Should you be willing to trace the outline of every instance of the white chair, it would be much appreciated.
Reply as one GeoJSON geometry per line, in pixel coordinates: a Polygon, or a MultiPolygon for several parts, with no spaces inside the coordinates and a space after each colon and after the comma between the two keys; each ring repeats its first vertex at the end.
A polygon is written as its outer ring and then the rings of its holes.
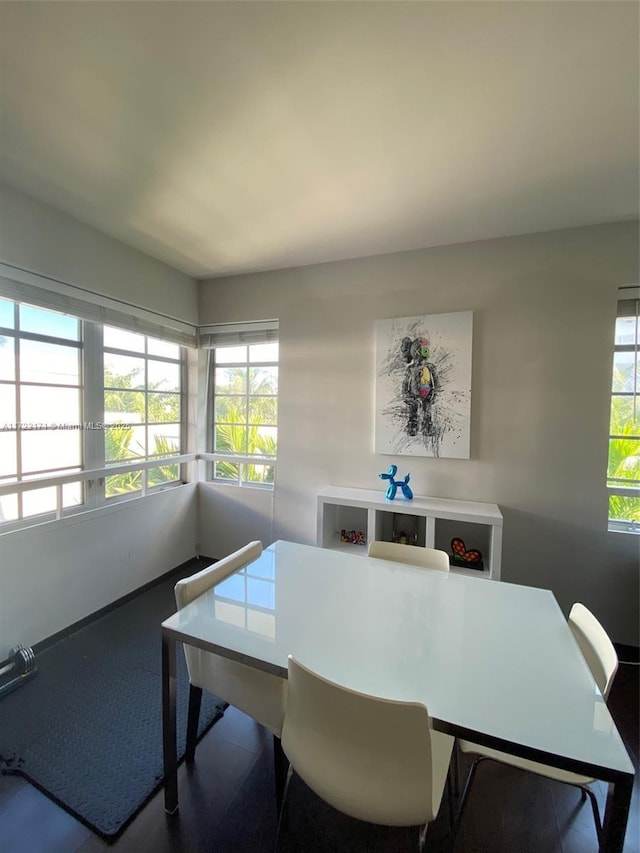
{"type": "Polygon", "coordinates": [[[280,822],[293,769],[313,791],[333,807],[354,818],[388,826],[424,826],[420,833],[419,847],[422,851],[428,825],[436,816],[440,807],[453,747],[453,738],[430,729],[427,707],[417,702],[388,700],[357,692],[324,679],[290,656],[288,660],[288,695],[282,735],[282,748],[290,763],[280,822]]]}
{"type": "Polygon", "coordinates": [[[370,543],[367,554],[372,557],[403,563],[415,566],[449,572],[450,568],[449,555],[443,550],[376,540],[370,543]]]}
{"type": "MultiPolygon", "coordinates": [[[[618,659],[614,646],[601,624],[585,606],[575,602],[569,615],[569,623],[579,647],[604,698],[607,699],[618,665],[618,659]]],[[[477,756],[472,764],[460,802],[456,819],[456,831],[461,821],[478,765],[482,760],[491,759],[521,769],[529,771],[550,779],[563,782],[578,787],[581,791],[582,802],[588,796],[592,807],[598,840],[601,839],[602,826],[596,797],[589,786],[596,780],[589,777],[566,771],[461,740],[457,743],[461,752],[473,754],[477,756]]]]}
{"type": "MultiPolygon", "coordinates": [[[[274,757],[276,764],[276,781],[279,777],[278,762],[282,763],[280,741],[286,693],[286,683],[284,679],[255,669],[246,665],[185,644],[184,651],[189,674],[190,686],[186,746],[186,760],[190,762],[194,759],[202,692],[203,688],[244,712],[269,730],[274,735],[274,757]]],[[[258,558],[263,551],[262,542],[254,541],[244,547],[188,578],[178,581],[174,588],[176,603],[179,610],[230,575],[258,558]]]]}

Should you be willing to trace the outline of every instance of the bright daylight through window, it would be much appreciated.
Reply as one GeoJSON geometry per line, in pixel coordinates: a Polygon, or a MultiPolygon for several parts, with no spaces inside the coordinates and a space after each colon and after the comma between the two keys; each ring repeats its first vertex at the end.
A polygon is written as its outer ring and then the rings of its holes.
{"type": "Polygon", "coordinates": [[[278,342],[271,342],[245,345],[217,346],[210,351],[212,383],[213,416],[212,421],[213,477],[216,481],[267,488],[274,486],[277,444],[278,342]]]}
{"type": "MultiPolygon", "coordinates": [[[[181,453],[181,368],[180,349],[178,345],[104,326],[104,418],[110,427],[105,430],[105,461],[108,466],[142,459],[165,458],[181,453]]],[[[148,488],[179,479],[179,464],[168,464],[145,470],[130,471],[106,477],[106,497],[140,490],[146,474],[148,488]]]]}
{"type": "Polygon", "coordinates": [[[616,321],[611,408],[607,483],[609,495],[609,530],[640,533],[640,287],[621,288],[616,321]]]}
{"type": "Polygon", "coordinates": [[[0,524],[15,526],[61,516],[180,481],[180,464],[169,461],[182,451],[181,405],[183,357],[177,344],[86,321],[68,315],[2,298],[0,302],[0,524]],[[26,483],[37,479],[42,487],[26,487],[26,483]],[[84,471],[99,472],[91,478],[84,471]],[[105,477],[108,469],[120,468],[105,477]]]}

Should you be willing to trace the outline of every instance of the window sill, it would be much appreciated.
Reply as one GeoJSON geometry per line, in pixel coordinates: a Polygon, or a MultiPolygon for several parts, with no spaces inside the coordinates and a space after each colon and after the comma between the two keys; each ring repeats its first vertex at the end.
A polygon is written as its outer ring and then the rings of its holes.
{"type": "Polygon", "coordinates": [[[108,515],[115,512],[130,511],[132,503],[140,501],[144,502],[170,493],[187,486],[194,486],[194,483],[178,483],[148,492],[144,495],[138,494],[125,500],[117,500],[101,506],[87,509],[79,507],[60,518],[56,518],[54,512],[19,520],[3,522],[0,526],[0,537],[9,534],[32,531],[35,527],[41,527],[45,525],[60,528],[80,523],[108,515]]]}
{"type": "Polygon", "coordinates": [[[632,522],[618,521],[609,521],[607,531],[611,533],[618,533],[636,535],[640,535],[640,524],[632,522]]]}

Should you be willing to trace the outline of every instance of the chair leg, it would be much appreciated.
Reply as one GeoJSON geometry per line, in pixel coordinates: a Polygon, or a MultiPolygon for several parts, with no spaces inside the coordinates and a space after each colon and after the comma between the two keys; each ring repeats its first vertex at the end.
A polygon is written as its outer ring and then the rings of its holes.
{"type": "Polygon", "coordinates": [[[418,853],[423,853],[425,845],[429,824],[427,823],[419,829],[418,845],[418,853]]]}
{"type": "Polygon", "coordinates": [[[460,752],[458,739],[456,738],[454,742],[453,753],[454,786],[454,796],[458,797],[460,793],[460,784],[459,780],[460,768],[460,752]]]}
{"type": "Polygon", "coordinates": [[[464,813],[468,799],[472,784],[474,780],[478,765],[486,758],[482,756],[479,756],[473,761],[459,804],[452,832],[452,839],[454,839],[459,829],[464,813]]]}
{"type": "Polygon", "coordinates": [[[283,795],[286,782],[289,764],[282,748],[281,739],[274,734],[273,737],[273,751],[274,769],[275,787],[277,814],[279,815],[282,807],[283,795]]]}
{"type": "Polygon", "coordinates": [[[585,795],[589,798],[593,813],[598,841],[601,842],[602,830],[602,824],[597,800],[593,791],[588,785],[577,785],[581,792],[582,797],[582,801],[584,801],[585,795]]]}
{"type": "Polygon", "coordinates": [[[453,803],[454,793],[453,789],[454,787],[454,783],[452,779],[452,770],[450,766],[447,775],[447,785],[448,803],[449,825],[451,830],[453,829],[454,819],[454,814],[453,803]]]}
{"type": "Polygon", "coordinates": [[[202,695],[202,688],[190,684],[188,710],[185,758],[188,764],[194,761],[195,752],[202,695]]]}
{"type": "Polygon", "coordinates": [[[277,853],[279,845],[281,830],[285,820],[285,813],[288,807],[288,796],[291,779],[293,772],[293,767],[289,765],[286,777],[280,810],[279,813],[275,845],[274,851],[277,853]]]}

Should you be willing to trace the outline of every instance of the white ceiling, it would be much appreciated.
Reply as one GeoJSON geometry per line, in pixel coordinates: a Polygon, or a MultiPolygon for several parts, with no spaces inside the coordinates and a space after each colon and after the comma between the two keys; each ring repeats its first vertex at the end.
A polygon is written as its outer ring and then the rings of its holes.
{"type": "Polygon", "coordinates": [[[155,2],[0,2],[0,179],[196,277],[217,276],[637,217],[638,213],[638,4],[634,2],[155,2]]]}

